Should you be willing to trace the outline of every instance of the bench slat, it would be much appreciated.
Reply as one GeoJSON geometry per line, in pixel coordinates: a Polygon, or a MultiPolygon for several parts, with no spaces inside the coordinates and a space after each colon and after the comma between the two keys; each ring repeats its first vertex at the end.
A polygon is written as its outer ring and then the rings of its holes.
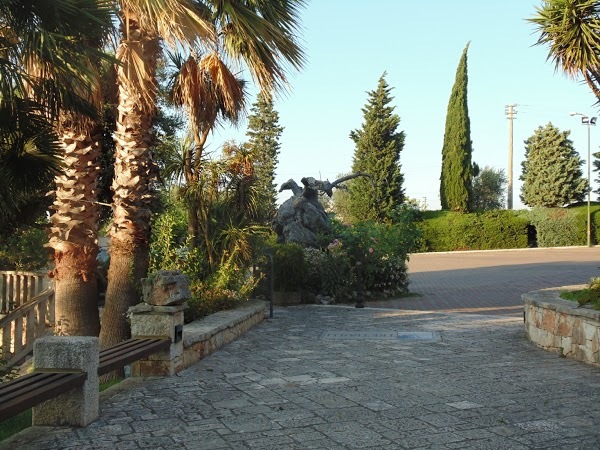
{"type": "MultiPolygon", "coordinates": [[[[32,407],[66,392],[75,387],[81,386],[87,378],[87,373],[77,373],[73,374],[67,373],[41,373],[42,377],[36,377],[40,383],[33,385],[30,390],[26,392],[13,390],[9,395],[0,394],[0,421],[13,416],[32,407]]],[[[31,379],[24,382],[29,383],[31,379]]],[[[35,373],[31,375],[39,375],[35,373]]],[[[15,379],[14,384],[17,384],[15,379]]]]}
{"type": "Polygon", "coordinates": [[[162,350],[168,350],[171,343],[170,339],[134,339],[129,341],[130,345],[122,346],[118,349],[110,348],[100,352],[100,363],[98,369],[98,375],[103,375],[117,369],[162,350]]]}
{"type": "MultiPolygon", "coordinates": [[[[83,384],[87,378],[87,373],[78,373],[34,372],[9,382],[0,383],[0,421],[4,420],[83,384]]],[[[120,343],[112,347],[100,351],[99,358],[98,375],[103,375],[124,366],[162,350],[169,350],[171,339],[163,339],[149,338],[147,339],[132,339],[120,343]]]]}

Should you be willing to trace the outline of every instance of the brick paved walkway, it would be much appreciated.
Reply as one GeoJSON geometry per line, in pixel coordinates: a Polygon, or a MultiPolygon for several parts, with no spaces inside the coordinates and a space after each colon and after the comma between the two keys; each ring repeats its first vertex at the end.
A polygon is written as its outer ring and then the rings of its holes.
{"type": "Polygon", "coordinates": [[[410,291],[421,296],[378,302],[369,302],[367,306],[412,310],[511,315],[516,316],[522,314],[521,294],[530,291],[547,287],[588,283],[591,277],[600,276],[600,248],[576,247],[578,248],[532,249],[498,251],[412,254],[409,263],[410,291]]]}
{"type": "Polygon", "coordinates": [[[159,379],[130,379],[102,394],[101,418],[84,429],[37,427],[4,444],[7,449],[263,449],[513,449],[548,448],[589,450],[600,447],[600,369],[552,355],[532,346],[525,337],[521,320],[515,317],[415,312],[333,306],[303,306],[275,309],[276,316],[174,378],[159,379]],[[434,342],[392,338],[394,332],[429,332],[440,338],[434,342]],[[364,339],[365,331],[371,332],[371,339],[364,339]]]}

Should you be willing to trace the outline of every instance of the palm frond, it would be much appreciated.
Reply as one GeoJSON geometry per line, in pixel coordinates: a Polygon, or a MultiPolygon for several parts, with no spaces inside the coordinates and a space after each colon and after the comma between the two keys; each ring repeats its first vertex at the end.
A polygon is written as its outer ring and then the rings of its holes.
{"type": "Polygon", "coordinates": [[[536,29],[540,34],[536,45],[549,45],[547,59],[553,62],[557,71],[561,70],[570,77],[575,78],[589,74],[595,77],[600,73],[600,3],[594,0],[546,0],[542,6],[537,8],[537,15],[528,20],[536,25],[536,29]]]}
{"type": "Polygon", "coordinates": [[[296,37],[299,31],[299,11],[305,4],[305,0],[275,0],[267,2],[263,1],[221,0],[216,6],[214,15],[225,49],[230,57],[239,62],[245,62],[255,80],[264,91],[275,91],[286,88],[286,73],[289,68],[300,70],[305,62],[304,52],[296,37]]]}

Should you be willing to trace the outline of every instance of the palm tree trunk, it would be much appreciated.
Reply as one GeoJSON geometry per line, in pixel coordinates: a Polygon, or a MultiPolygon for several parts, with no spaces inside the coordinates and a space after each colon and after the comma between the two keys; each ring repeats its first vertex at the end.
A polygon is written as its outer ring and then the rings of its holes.
{"type": "Polygon", "coordinates": [[[123,64],[118,67],[117,80],[119,92],[118,114],[115,135],[116,144],[113,189],[113,224],[110,231],[110,260],[107,289],[99,344],[104,348],[114,345],[130,337],[130,329],[127,322],[126,313],[129,307],[141,301],[140,280],[147,274],[149,259],[151,185],[153,172],[150,150],[151,128],[154,111],[156,63],[160,48],[158,37],[141,29],[136,18],[131,15],[122,21],[126,26],[117,57],[123,64]],[[131,79],[133,71],[130,65],[131,53],[136,54],[144,62],[145,78],[131,79]]]}
{"type": "MultiPolygon", "coordinates": [[[[96,184],[100,171],[98,160],[100,149],[101,128],[91,124],[80,133],[72,131],[64,132],[61,139],[64,152],[65,173],[55,178],[56,188],[53,208],[55,212],[51,217],[50,239],[48,246],[53,249],[55,267],[51,274],[54,278],[56,321],[55,334],[74,336],[98,336],[100,329],[96,275],[98,247],[97,239],[99,214],[96,196],[96,184]]],[[[68,128],[68,124],[63,123],[63,128],[68,128]]]]}

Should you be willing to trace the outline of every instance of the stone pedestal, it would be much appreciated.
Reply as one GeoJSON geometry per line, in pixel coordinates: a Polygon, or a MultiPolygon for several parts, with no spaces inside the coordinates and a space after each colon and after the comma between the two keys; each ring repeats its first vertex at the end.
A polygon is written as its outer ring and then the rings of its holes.
{"type": "Polygon", "coordinates": [[[142,339],[147,338],[171,338],[170,350],[158,352],[132,364],[132,376],[172,376],[183,369],[183,341],[182,337],[183,323],[183,312],[185,305],[165,306],[156,306],[145,304],[140,304],[130,308],[128,313],[131,320],[131,326],[132,338],[142,339]]]}
{"type": "Polygon", "coordinates": [[[99,346],[98,337],[49,336],[36,339],[34,343],[34,368],[38,371],[64,371],[83,372],[87,373],[87,378],[82,387],[75,387],[69,391],[45,402],[33,408],[32,425],[62,426],[85,426],[98,418],[99,414],[99,383],[97,374],[99,362],[99,346]]]}

